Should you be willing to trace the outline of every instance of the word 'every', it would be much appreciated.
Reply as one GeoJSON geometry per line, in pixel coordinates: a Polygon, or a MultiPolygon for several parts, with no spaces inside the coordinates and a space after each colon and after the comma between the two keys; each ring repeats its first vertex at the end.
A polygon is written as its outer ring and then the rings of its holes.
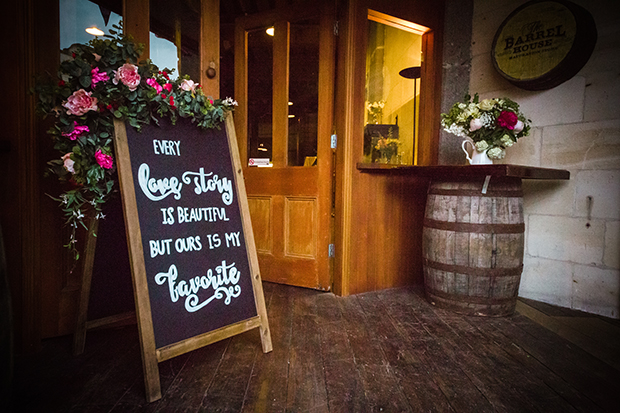
{"type": "Polygon", "coordinates": [[[154,153],[157,155],[166,155],[181,156],[180,151],[180,147],[181,141],[161,140],[157,140],[153,140],[154,153]]]}

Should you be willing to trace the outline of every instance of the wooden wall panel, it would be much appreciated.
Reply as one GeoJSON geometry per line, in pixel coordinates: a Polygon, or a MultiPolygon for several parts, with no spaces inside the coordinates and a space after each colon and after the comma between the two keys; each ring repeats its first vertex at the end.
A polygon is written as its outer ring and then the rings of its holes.
{"type": "Polygon", "coordinates": [[[382,175],[366,173],[359,173],[359,186],[368,188],[363,194],[356,195],[352,220],[356,224],[351,228],[352,252],[349,280],[349,295],[369,291],[423,283],[422,264],[422,230],[428,180],[403,176],[382,175]]]}

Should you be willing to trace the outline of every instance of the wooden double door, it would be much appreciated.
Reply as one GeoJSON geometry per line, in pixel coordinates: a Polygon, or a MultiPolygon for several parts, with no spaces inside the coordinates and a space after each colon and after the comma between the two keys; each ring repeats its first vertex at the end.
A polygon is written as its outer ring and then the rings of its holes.
{"type": "Polygon", "coordinates": [[[235,96],[240,104],[234,115],[244,172],[254,234],[258,253],[262,279],[267,281],[324,290],[331,290],[330,257],[333,250],[332,237],[334,165],[335,156],[333,123],[335,62],[335,21],[332,8],[318,2],[289,7],[237,19],[235,33],[235,96]]]}

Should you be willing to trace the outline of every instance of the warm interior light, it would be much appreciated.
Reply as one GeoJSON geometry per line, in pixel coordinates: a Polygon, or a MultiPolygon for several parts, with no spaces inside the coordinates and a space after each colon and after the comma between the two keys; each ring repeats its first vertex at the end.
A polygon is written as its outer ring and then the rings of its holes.
{"type": "Polygon", "coordinates": [[[294,105],[292,104],[294,103],[289,101],[288,104],[290,106],[294,105]]]}
{"type": "Polygon", "coordinates": [[[274,27],[270,27],[266,29],[266,33],[270,36],[274,36],[275,31],[274,27]]]}
{"type": "Polygon", "coordinates": [[[294,114],[290,114],[289,113],[288,118],[295,118],[295,115],[294,114]]]}
{"type": "Polygon", "coordinates": [[[104,35],[104,32],[96,27],[94,26],[93,26],[86,29],[84,30],[88,33],[95,36],[100,36],[104,35]]]}

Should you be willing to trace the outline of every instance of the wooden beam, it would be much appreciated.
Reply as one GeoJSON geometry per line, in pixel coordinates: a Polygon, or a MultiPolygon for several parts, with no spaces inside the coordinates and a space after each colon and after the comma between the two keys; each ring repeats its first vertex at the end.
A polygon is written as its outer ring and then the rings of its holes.
{"type": "Polygon", "coordinates": [[[205,94],[215,99],[219,98],[220,92],[220,4],[219,0],[202,0],[201,5],[201,16],[200,29],[201,33],[200,42],[200,83],[205,94]]]}
{"type": "Polygon", "coordinates": [[[287,167],[288,129],[289,70],[290,38],[290,23],[287,21],[279,21],[274,24],[275,32],[273,46],[273,116],[272,120],[273,130],[273,142],[272,147],[277,149],[272,152],[274,167],[287,167]]]}
{"type": "Polygon", "coordinates": [[[150,34],[149,30],[150,26],[150,13],[149,0],[125,0],[123,3],[123,21],[125,33],[131,35],[137,44],[144,44],[145,47],[140,59],[148,59],[150,55],[149,38],[150,34]]]}

